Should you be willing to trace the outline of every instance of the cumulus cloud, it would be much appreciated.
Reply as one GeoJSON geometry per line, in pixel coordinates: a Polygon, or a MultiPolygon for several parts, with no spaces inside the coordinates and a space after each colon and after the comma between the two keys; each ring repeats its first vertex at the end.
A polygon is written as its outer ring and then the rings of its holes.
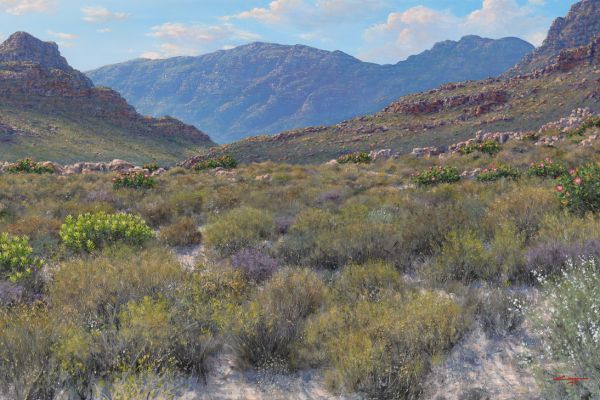
{"type": "Polygon", "coordinates": [[[112,32],[112,29],[110,28],[104,28],[100,29],[97,29],[96,32],[101,33],[108,33],[112,32]]]}
{"type": "Polygon", "coordinates": [[[62,40],[73,40],[78,38],[78,35],[68,33],[58,32],[57,32],[50,30],[49,29],[48,34],[62,40]]]}
{"type": "Polygon", "coordinates": [[[148,35],[157,39],[163,43],[158,44],[156,50],[151,51],[141,54],[145,58],[163,58],[184,55],[195,55],[205,52],[219,49],[225,46],[232,46],[232,43],[240,43],[259,40],[260,36],[251,32],[241,30],[228,23],[217,25],[190,25],[179,23],[168,22],[161,25],[153,27],[151,31],[148,35]]]}
{"type": "Polygon", "coordinates": [[[90,23],[104,23],[114,21],[121,21],[126,19],[130,16],[128,14],[121,12],[113,12],[104,7],[100,6],[96,6],[92,7],[86,7],[81,10],[84,14],[83,21],[90,23]]]}
{"type": "Polygon", "coordinates": [[[5,12],[14,15],[21,15],[33,12],[44,12],[49,10],[54,4],[54,0],[0,0],[0,8],[3,8],[5,12]]]}
{"type": "Polygon", "coordinates": [[[317,0],[313,1],[303,0],[273,0],[268,7],[263,8],[259,7],[228,16],[222,17],[226,21],[234,19],[248,19],[270,24],[292,24],[298,27],[311,27],[320,26],[328,22],[337,23],[337,24],[353,20],[364,17],[365,13],[371,12],[377,9],[381,9],[386,3],[382,0],[317,0]]]}
{"type": "Polygon", "coordinates": [[[413,7],[401,12],[390,13],[386,21],[375,25],[366,30],[364,36],[366,45],[361,51],[360,57],[369,61],[384,62],[396,62],[432,47],[437,42],[449,39],[456,40],[467,34],[474,34],[494,38],[513,36],[521,37],[531,42],[535,45],[539,45],[545,36],[550,20],[537,14],[534,3],[540,4],[540,0],[531,0],[527,5],[521,6],[514,0],[483,0],[481,7],[465,16],[458,16],[448,11],[441,11],[422,6],[413,7]]]}

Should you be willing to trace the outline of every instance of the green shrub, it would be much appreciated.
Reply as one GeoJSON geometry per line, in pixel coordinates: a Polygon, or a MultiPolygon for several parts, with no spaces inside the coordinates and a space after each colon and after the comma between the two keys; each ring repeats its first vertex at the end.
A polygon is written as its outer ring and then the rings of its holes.
{"type": "Polygon", "coordinates": [[[236,168],[238,165],[237,161],[230,155],[225,155],[217,158],[213,158],[201,161],[193,167],[194,169],[199,171],[213,169],[217,168],[232,169],[236,168]]]}
{"type": "Polygon", "coordinates": [[[531,163],[527,173],[531,176],[535,176],[545,178],[553,178],[555,179],[566,173],[566,169],[563,165],[558,163],[554,163],[549,157],[543,161],[538,163],[531,163]]]}
{"type": "Polygon", "coordinates": [[[190,217],[182,217],[171,224],[161,229],[159,239],[171,246],[184,246],[198,244],[201,242],[202,236],[199,230],[195,219],[190,217]]]}
{"type": "Polygon", "coordinates": [[[501,149],[500,143],[494,140],[487,140],[480,143],[474,144],[470,144],[462,148],[461,151],[464,154],[470,154],[476,151],[479,151],[493,156],[498,153],[501,149]]]}
{"type": "Polygon", "coordinates": [[[590,259],[571,263],[563,275],[557,279],[548,280],[542,279],[542,298],[538,306],[530,309],[531,316],[535,323],[536,332],[541,338],[544,350],[544,358],[540,360],[540,367],[550,375],[545,376],[541,383],[546,392],[544,398],[555,399],[567,399],[598,398],[600,394],[600,315],[600,267],[598,260],[590,259]],[[566,375],[566,371],[572,376],[588,378],[589,380],[581,381],[576,385],[570,386],[552,381],[551,377],[566,375]],[[560,370],[553,370],[551,365],[559,365],[560,370]]]}
{"type": "Polygon", "coordinates": [[[351,303],[364,300],[371,301],[378,301],[386,292],[391,291],[402,292],[406,287],[403,278],[395,267],[391,264],[379,261],[377,262],[369,262],[365,264],[354,264],[343,268],[333,287],[334,295],[336,299],[344,303],[351,303]]]}
{"type": "Polygon", "coordinates": [[[204,236],[206,245],[215,250],[220,256],[227,257],[232,255],[243,249],[258,245],[259,243],[272,237],[274,229],[274,220],[272,215],[266,211],[245,207],[232,210],[225,214],[214,218],[212,223],[205,227],[204,236]]]}
{"type": "Polygon", "coordinates": [[[497,271],[491,270],[492,261],[491,257],[484,244],[476,232],[469,230],[458,230],[449,233],[434,263],[434,277],[438,280],[457,280],[466,283],[494,276],[497,271]]]}
{"type": "Polygon", "coordinates": [[[422,383],[429,371],[433,359],[439,359],[460,336],[464,326],[461,307],[447,297],[429,292],[402,295],[392,292],[388,292],[374,301],[360,300],[350,304],[332,304],[327,310],[310,318],[304,331],[303,356],[310,363],[326,367],[326,382],[335,390],[352,393],[358,392],[372,399],[406,399],[417,398],[422,389],[422,383]]]}
{"type": "Polygon", "coordinates": [[[340,164],[346,164],[350,163],[359,164],[367,164],[372,161],[368,153],[362,152],[353,152],[355,153],[346,154],[341,156],[336,160],[340,164]]]}
{"type": "Polygon", "coordinates": [[[120,173],[117,177],[113,178],[113,186],[115,189],[126,188],[140,189],[143,188],[152,188],[156,186],[156,182],[154,178],[150,177],[146,172],[140,171],[132,171],[134,172],[120,173]]]}
{"type": "Polygon", "coordinates": [[[8,172],[13,173],[33,173],[37,174],[50,173],[54,173],[55,171],[53,167],[45,166],[41,163],[38,163],[29,158],[27,158],[18,161],[7,169],[8,172]]]}
{"type": "Polygon", "coordinates": [[[40,306],[21,306],[9,309],[0,308],[0,396],[9,399],[22,400],[54,398],[54,390],[57,376],[52,365],[51,346],[53,338],[52,325],[46,309],[40,306]]]}
{"type": "Polygon", "coordinates": [[[139,245],[152,238],[154,234],[152,231],[140,217],[129,214],[109,214],[102,212],[93,214],[89,213],[80,215],[76,218],[69,216],[66,219],[60,230],[60,236],[64,244],[69,248],[76,251],[86,251],[90,252],[107,244],[120,242],[135,245],[139,245]]]}
{"type": "Polygon", "coordinates": [[[28,237],[12,237],[3,232],[0,236],[0,279],[7,279],[13,282],[20,282],[31,277],[34,272],[42,266],[43,262],[42,260],[32,255],[33,249],[29,246],[28,237]]]}
{"type": "Polygon", "coordinates": [[[427,170],[420,173],[414,176],[414,180],[417,185],[425,186],[443,183],[451,183],[456,182],[460,180],[460,175],[457,169],[453,167],[441,166],[431,167],[427,170]]]}
{"type": "Polygon", "coordinates": [[[300,337],[306,317],[318,310],[324,302],[326,294],[326,287],[315,273],[307,269],[285,269],[278,272],[257,295],[255,299],[249,303],[239,320],[235,322],[233,341],[234,349],[240,361],[256,367],[279,370],[288,370],[295,366],[295,347],[300,337]]]}
{"type": "Polygon", "coordinates": [[[575,135],[583,136],[588,129],[596,127],[600,127],[600,117],[595,116],[585,121],[577,128],[569,133],[569,136],[577,136],[575,135]]]}
{"type": "Polygon", "coordinates": [[[560,178],[556,187],[561,204],[574,213],[579,214],[584,214],[587,212],[591,212],[595,213],[600,211],[600,162],[597,162],[584,165],[571,171],[560,178]]]}
{"type": "Polygon", "coordinates": [[[143,169],[147,170],[150,173],[152,173],[158,170],[161,167],[156,163],[148,163],[143,165],[143,169]]]}
{"type": "Polygon", "coordinates": [[[489,182],[498,180],[504,178],[511,179],[515,180],[519,178],[521,174],[519,170],[504,164],[498,164],[500,165],[487,168],[483,169],[476,177],[477,181],[482,182],[489,182]]]}

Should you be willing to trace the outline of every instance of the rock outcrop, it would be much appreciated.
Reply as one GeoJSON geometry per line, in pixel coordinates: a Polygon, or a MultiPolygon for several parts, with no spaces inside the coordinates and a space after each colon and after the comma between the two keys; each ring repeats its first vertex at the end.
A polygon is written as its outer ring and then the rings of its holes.
{"type": "Polygon", "coordinates": [[[600,1],[596,0],[582,0],[572,6],[567,16],[558,18],[554,22],[550,29],[547,37],[541,46],[525,57],[512,69],[506,74],[513,75],[526,74],[546,67],[558,61],[564,65],[565,60],[559,60],[559,56],[564,50],[586,46],[591,43],[594,39],[600,35],[600,1]]]}
{"type": "MultiPolygon", "coordinates": [[[[138,141],[142,138],[147,138],[150,146],[153,140],[159,139],[162,143],[166,139],[176,143],[181,140],[182,145],[208,147],[215,145],[208,136],[194,127],[170,117],[156,118],[142,116],[115,91],[107,88],[96,88],[84,74],[72,68],[60,54],[57,44],[52,42],[44,42],[24,32],[16,32],[0,45],[0,102],[21,110],[36,110],[38,114],[46,114],[57,118],[66,113],[75,114],[77,119],[83,121],[86,127],[99,126],[104,130],[107,124],[121,134],[124,144],[135,135],[138,141]]],[[[22,133],[27,137],[36,136],[12,123],[5,122],[9,116],[0,114],[0,141],[11,141],[11,135],[22,133]]],[[[95,150],[91,148],[90,154],[95,150]]]]}

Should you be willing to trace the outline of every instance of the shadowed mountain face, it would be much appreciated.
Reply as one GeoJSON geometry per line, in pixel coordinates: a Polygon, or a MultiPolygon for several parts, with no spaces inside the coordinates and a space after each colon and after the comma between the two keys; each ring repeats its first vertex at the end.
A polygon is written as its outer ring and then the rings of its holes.
{"type": "Polygon", "coordinates": [[[531,72],[544,67],[555,61],[562,50],[588,45],[595,37],[600,36],[600,0],[582,0],[572,6],[566,17],[561,17],[556,19],[550,29],[547,37],[541,46],[527,56],[512,69],[509,72],[510,75],[522,74],[531,72]]]}
{"type": "Polygon", "coordinates": [[[24,157],[36,157],[59,162],[108,160],[114,158],[124,158],[134,161],[159,160],[164,162],[175,161],[199,148],[214,145],[209,137],[195,128],[168,117],[158,119],[142,116],[116,92],[110,89],[98,88],[83,74],[70,67],[65,59],[61,56],[55,43],[43,42],[24,32],[17,32],[0,45],[0,144],[0,160],[12,161],[24,157]]]}
{"type": "Polygon", "coordinates": [[[340,51],[330,52],[299,45],[291,46],[262,43],[255,43],[233,49],[197,57],[180,57],[163,60],[137,60],[105,67],[89,72],[88,76],[98,85],[112,87],[143,112],[152,115],[173,115],[206,131],[218,142],[229,142],[252,135],[277,132],[287,129],[312,125],[335,123],[345,119],[380,109],[402,95],[432,88],[445,82],[478,79],[501,74],[534,48],[528,43],[515,38],[492,40],[468,35],[458,42],[450,41],[438,43],[430,50],[393,65],[379,65],[363,62],[340,51]]]}

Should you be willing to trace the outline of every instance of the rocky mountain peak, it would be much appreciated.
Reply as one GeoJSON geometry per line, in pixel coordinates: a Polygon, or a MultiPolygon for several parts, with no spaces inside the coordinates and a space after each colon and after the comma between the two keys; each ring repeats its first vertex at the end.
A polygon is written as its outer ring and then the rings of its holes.
{"type": "Polygon", "coordinates": [[[62,57],[57,44],[53,42],[44,42],[25,32],[16,32],[10,36],[7,40],[0,45],[0,62],[30,62],[39,64],[43,67],[65,70],[72,70],[64,57],[62,57]]]}
{"type": "Polygon", "coordinates": [[[542,69],[555,62],[562,51],[588,45],[593,42],[596,37],[600,35],[600,0],[582,0],[572,6],[566,17],[557,18],[552,25],[545,40],[541,46],[528,55],[513,68],[508,74],[512,75],[528,73],[537,70],[542,69]]]}

